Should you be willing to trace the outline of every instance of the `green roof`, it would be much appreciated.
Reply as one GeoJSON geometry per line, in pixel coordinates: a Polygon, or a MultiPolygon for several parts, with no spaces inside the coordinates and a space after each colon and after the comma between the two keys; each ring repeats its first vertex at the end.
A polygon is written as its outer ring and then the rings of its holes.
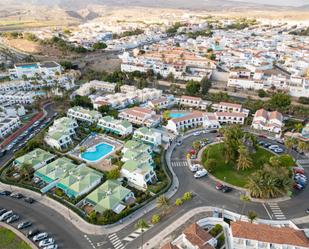
{"type": "Polygon", "coordinates": [[[135,150],[141,152],[143,152],[152,151],[151,146],[147,145],[142,142],[135,140],[130,140],[128,141],[124,144],[124,148],[131,150],[135,150]]]}
{"type": "Polygon", "coordinates": [[[137,128],[136,132],[139,132],[145,135],[149,135],[150,136],[154,134],[154,131],[151,129],[146,127],[142,127],[138,129],[137,128]]]}
{"type": "Polygon", "coordinates": [[[84,114],[89,115],[94,118],[102,117],[101,116],[101,115],[98,111],[92,110],[87,109],[79,106],[75,106],[70,109],[74,110],[76,112],[80,112],[84,114]]]}
{"type": "Polygon", "coordinates": [[[127,160],[122,167],[122,169],[125,169],[129,171],[129,172],[133,172],[137,170],[141,170],[143,172],[147,172],[153,169],[153,167],[149,165],[151,164],[146,163],[142,163],[138,161],[132,160],[127,160]]]}
{"type": "Polygon", "coordinates": [[[67,131],[63,129],[64,130],[60,130],[48,132],[48,136],[58,141],[60,139],[64,136],[70,136],[68,132],[67,131]]]}
{"type": "Polygon", "coordinates": [[[55,157],[54,155],[39,148],[38,148],[34,150],[16,159],[15,158],[15,163],[19,165],[26,164],[32,165],[34,167],[44,161],[50,160],[54,157],[55,157]]]}
{"type": "Polygon", "coordinates": [[[135,160],[142,161],[142,162],[146,160],[150,160],[148,159],[152,158],[150,154],[146,152],[141,152],[134,150],[128,150],[123,154],[123,158],[129,160],[135,160]]]}
{"type": "Polygon", "coordinates": [[[86,197],[86,200],[93,205],[94,205],[94,209],[98,212],[102,212],[106,210],[115,208],[116,206],[120,204],[125,197],[131,192],[130,190],[120,185],[120,183],[114,180],[107,180],[107,181],[96,189],[86,197]]]}

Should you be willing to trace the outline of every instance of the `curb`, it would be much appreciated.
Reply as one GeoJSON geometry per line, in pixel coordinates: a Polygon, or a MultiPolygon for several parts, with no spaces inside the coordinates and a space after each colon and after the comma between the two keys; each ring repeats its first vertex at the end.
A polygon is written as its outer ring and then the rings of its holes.
{"type": "Polygon", "coordinates": [[[3,222],[0,222],[0,227],[3,227],[11,231],[23,241],[29,245],[32,249],[38,249],[38,247],[29,239],[21,232],[12,226],[9,225],[3,222]]]}

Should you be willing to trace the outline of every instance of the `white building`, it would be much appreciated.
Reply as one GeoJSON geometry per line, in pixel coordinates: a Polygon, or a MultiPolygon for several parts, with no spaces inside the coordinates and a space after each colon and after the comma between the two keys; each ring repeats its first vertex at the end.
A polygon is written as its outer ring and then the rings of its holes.
{"type": "Polygon", "coordinates": [[[153,110],[146,108],[138,107],[134,107],[132,108],[126,109],[120,112],[119,114],[119,118],[126,120],[133,124],[141,126],[153,127],[158,126],[161,120],[161,117],[157,115],[156,114],[153,110]]]}
{"type": "Polygon", "coordinates": [[[175,103],[175,101],[174,96],[166,96],[168,97],[163,97],[156,99],[148,101],[148,107],[155,110],[157,109],[161,110],[162,109],[168,109],[172,107],[175,103]]]}
{"type": "Polygon", "coordinates": [[[79,106],[75,106],[75,107],[70,108],[67,113],[68,117],[70,117],[80,121],[91,123],[97,122],[102,116],[99,112],[87,109],[84,108],[79,106]]]}
{"type": "Polygon", "coordinates": [[[10,134],[12,134],[21,124],[20,118],[17,116],[8,116],[3,113],[2,112],[2,116],[0,112],[0,139],[2,139],[10,134]]]}
{"type": "Polygon", "coordinates": [[[80,88],[75,91],[76,94],[82,96],[86,96],[90,94],[92,90],[105,92],[110,93],[114,93],[115,91],[116,83],[105,82],[103,81],[94,80],[87,83],[83,84],[80,88]]]}
{"type": "Polygon", "coordinates": [[[98,120],[98,124],[97,125],[105,131],[111,132],[118,135],[123,136],[127,136],[133,133],[133,127],[131,123],[130,123],[126,120],[117,120],[110,116],[104,116],[98,120]]]}
{"type": "Polygon", "coordinates": [[[146,163],[142,163],[138,161],[131,160],[127,160],[121,169],[121,176],[125,178],[128,182],[128,184],[134,187],[136,187],[143,190],[147,189],[148,184],[152,184],[156,182],[157,180],[156,174],[153,168],[150,164],[146,163]]]}
{"type": "Polygon", "coordinates": [[[212,109],[218,112],[224,112],[239,113],[243,113],[247,116],[246,117],[249,115],[249,110],[247,109],[242,108],[242,105],[240,104],[231,103],[225,102],[221,102],[217,104],[212,104],[212,109]]]}
{"type": "Polygon", "coordinates": [[[8,92],[0,94],[0,102],[7,102],[11,104],[17,104],[15,103],[22,104],[30,104],[34,102],[36,96],[34,92],[15,91],[12,91],[8,92]]]}
{"type": "Polygon", "coordinates": [[[54,77],[58,74],[61,74],[62,70],[61,66],[57,63],[52,61],[51,62],[31,63],[19,64],[15,64],[13,69],[9,69],[10,78],[13,79],[23,79],[23,77],[32,78],[37,77],[35,76],[39,75],[44,78],[49,76],[54,77]]]}
{"type": "Polygon", "coordinates": [[[245,121],[246,115],[245,113],[231,112],[215,112],[215,114],[219,123],[222,124],[236,124],[243,125],[245,121]]]}
{"type": "Polygon", "coordinates": [[[134,131],[133,139],[134,138],[144,142],[153,146],[158,146],[162,144],[162,134],[158,132],[157,133],[154,129],[145,127],[142,127],[134,131]]]}
{"type": "Polygon", "coordinates": [[[283,126],[283,118],[282,114],[276,111],[270,112],[267,111],[263,109],[259,109],[255,114],[252,123],[252,128],[259,130],[263,130],[276,133],[280,133],[283,126]]]}
{"type": "Polygon", "coordinates": [[[200,109],[205,110],[210,104],[210,102],[202,100],[200,97],[184,96],[180,96],[182,97],[176,98],[176,103],[183,106],[187,107],[200,109]]]}
{"type": "Polygon", "coordinates": [[[304,231],[295,229],[288,227],[277,227],[264,224],[254,224],[247,222],[240,221],[236,221],[231,223],[230,232],[233,249],[276,249],[304,249],[309,248],[309,241],[304,232],[304,231]]]}

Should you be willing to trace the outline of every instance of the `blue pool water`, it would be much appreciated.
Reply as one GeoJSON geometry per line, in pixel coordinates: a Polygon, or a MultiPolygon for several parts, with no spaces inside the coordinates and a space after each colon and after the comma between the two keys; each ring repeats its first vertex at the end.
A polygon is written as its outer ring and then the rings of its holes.
{"type": "Polygon", "coordinates": [[[90,161],[92,162],[97,161],[103,158],[109,154],[114,150],[114,147],[110,145],[105,143],[103,143],[96,145],[92,152],[92,149],[87,149],[89,150],[80,154],[81,158],[85,160],[90,161]]]}
{"type": "Polygon", "coordinates": [[[26,64],[24,65],[18,65],[17,67],[23,68],[26,69],[33,68],[37,68],[38,67],[37,64],[26,64]]]}
{"type": "Polygon", "coordinates": [[[187,113],[170,113],[169,116],[171,118],[179,118],[183,117],[187,115],[187,113]]]}

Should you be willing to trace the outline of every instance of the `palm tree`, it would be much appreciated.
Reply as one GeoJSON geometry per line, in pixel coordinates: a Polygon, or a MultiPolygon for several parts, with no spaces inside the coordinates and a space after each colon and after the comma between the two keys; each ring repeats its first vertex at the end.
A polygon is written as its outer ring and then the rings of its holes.
{"type": "Polygon", "coordinates": [[[160,195],[157,199],[156,201],[158,209],[159,208],[163,208],[161,209],[166,210],[169,206],[169,202],[166,196],[164,195],[160,195]]]}
{"type": "Polygon", "coordinates": [[[309,148],[309,144],[303,141],[298,141],[297,148],[298,150],[302,152],[306,152],[309,148]]]}
{"type": "Polygon", "coordinates": [[[200,148],[200,142],[199,141],[195,141],[192,143],[192,147],[196,150],[199,150],[200,148]]]}
{"type": "Polygon", "coordinates": [[[296,123],[298,124],[295,124],[295,129],[297,132],[301,132],[301,131],[303,127],[304,126],[300,123],[296,123]]]}
{"type": "Polygon", "coordinates": [[[238,171],[241,170],[245,170],[251,168],[253,165],[252,160],[247,149],[244,145],[240,145],[238,150],[239,156],[237,160],[237,162],[236,167],[238,171]]]}
{"type": "Polygon", "coordinates": [[[21,165],[20,170],[19,170],[22,177],[29,181],[30,181],[30,176],[33,171],[33,169],[32,165],[24,163],[24,164],[21,165]]]}
{"type": "Polygon", "coordinates": [[[290,152],[294,145],[295,145],[296,141],[294,138],[287,138],[286,140],[285,138],[284,144],[288,150],[290,152]]]}
{"type": "Polygon", "coordinates": [[[251,210],[249,211],[248,212],[248,216],[247,214],[249,221],[250,219],[250,223],[254,223],[253,222],[257,217],[257,213],[255,211],[251,210]]]}
{"type": "Polygon", "coordinates": [[[135,228],[138,229],[142,230],[141,231],[141,248],[143,249],[143,244],[144,244],[143,240],[143,236],[144,230],[148,228],[149,226],[146,220],[145,219],[141,219],[135,224],[135,228]]]}

